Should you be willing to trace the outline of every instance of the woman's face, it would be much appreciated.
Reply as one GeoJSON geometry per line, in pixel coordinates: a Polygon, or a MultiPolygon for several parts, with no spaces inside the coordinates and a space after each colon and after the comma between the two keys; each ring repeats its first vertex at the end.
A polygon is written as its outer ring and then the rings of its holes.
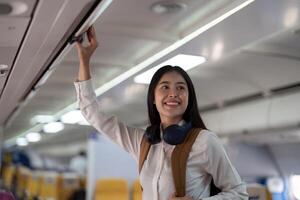
{"type": "Polygon", "coordinates": [[[162,76],[157,85],[154,92],[154,102],[159,113],[162,123],[177,123],[181,120],[184,113],[188,105],[188,96],[189,96],[187,84],[183,77],[179,73],[175,71],[170,71],[172,72],[168,72],[162,76]]]}

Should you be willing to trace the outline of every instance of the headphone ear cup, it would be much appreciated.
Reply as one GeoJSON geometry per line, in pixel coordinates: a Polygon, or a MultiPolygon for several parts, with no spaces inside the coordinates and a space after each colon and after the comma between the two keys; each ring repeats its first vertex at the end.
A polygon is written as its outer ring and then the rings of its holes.
{"type": "Polygon", "coordinates": [[[190,129],[191,125],[190,127],[189,122],[188,124],[181,126],[177,125],[173,125],[169,126],[168,127],[164,129],[163,134],[163,138],[165,142],[171,145],[176,145],[181,144],[184,140],[187,134],[190,129]]]}

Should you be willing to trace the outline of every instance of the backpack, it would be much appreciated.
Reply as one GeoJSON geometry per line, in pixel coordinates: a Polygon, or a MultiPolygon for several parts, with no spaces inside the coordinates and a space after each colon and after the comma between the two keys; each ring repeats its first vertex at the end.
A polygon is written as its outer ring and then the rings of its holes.
{"type": "MultiPolygon", "coordinates": [[[[185,195],[186,183],[186,166],[189,153],[191,150],[192,146],[201,130],[200,128],[192,128],[187,135],[183,143],[180,144],[175,147],[172,153],[171,159],[172,171],[176,194],[177,197],[184,197],[185,195]]],[[[141,172],[142,167],[147,157],[151,145],[147,140],[147,139],[144,134],[140,145],[139,166],[139,172],[141,172]]],[[[213,196],[222,191],[214,185],[213,181],[212,179],[211,185],[210,196],[213,196]]]]}

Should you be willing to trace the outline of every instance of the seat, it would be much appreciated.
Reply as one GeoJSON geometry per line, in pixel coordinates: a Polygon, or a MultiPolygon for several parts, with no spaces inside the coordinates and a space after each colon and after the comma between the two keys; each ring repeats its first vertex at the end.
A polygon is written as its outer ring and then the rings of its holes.
{"type": "Polygon", "coordinates": [[[34,199],[34,197],[36,197],[40,195],[42,180],[42,172],[40,171],[30,171],[32,172],[28,174],[28,182],[25,191],[27,199],[32,200],[30,199],[34,199]]]}
{"type": "Polygon", "coordinates": [[[40,195],[41,199],[52,199],[59,200],[61,195],[62,187],[62,178],[58,173],[54,172],[44,172],[44,174],[42,176],[41,190],[40,195]]]}
{"type": "Polygon", "coordinates": [[[263,185],[255,183],[256,184],[248,184],[247,187],[247,191],[249,195],[249,199],[253,198],[254,200],[254,198],[260,200],[271,200],[272,198],[272,197],[268,191],[265,185],[263,185]]]}
{"type": "Polygon", "coordinates": [[[4,175],[4,187],[10,190],[11,190],[13,185],[14,177],[16,174],[16,167],[12,165],[8,165],[10,166],[6,166],[3,173],[4,175]]]}
{"type": "Polygon", "coordinates": [[[61,175],[62,179],[62,183],[61,194],[60,199],[62,200],[66,200],[70,198],[70,197],[73,193],[81,188],[80,181],[79,177],[76,174],[72,173],[65,173],[61,175]]]}
{"type": "Polygon", "coordinates": [[[22,199],[24,197],[28,182],[28,178],[29,178],[30,171],[29,169],[25,167],[19,166],[17,169],[17,186],[16,190],[17,194],[16,194],[18,198],[22,199]]]}
{"type": "Polygon", "coordinates": [[[138,179],[134,181],[133,186],[133,191],[132,196],[133,194],[133,200],[142,200],[142,191],[140,183],[140,182],[138,179]]]}
{"type": "Polygon", "coordinates": [[[97,181],[94,195],[94,199],[97,200],[129,200],[129,194],[127,181],[123,179],[101,179],[97,181]]]}

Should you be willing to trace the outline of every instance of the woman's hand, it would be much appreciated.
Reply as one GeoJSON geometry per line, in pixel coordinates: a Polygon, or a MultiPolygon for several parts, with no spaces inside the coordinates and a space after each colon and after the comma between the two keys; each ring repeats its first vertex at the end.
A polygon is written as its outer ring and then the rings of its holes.
{"type": "Polygon", "coordinates": [[[96,37],[95,30],[93,26],[92,26],[87,30],[88,44],[87,46],[83,46],[80,42],[76,42],[76,45],[79,59],[80,63],[78,78],[79,81],[87,80],[91,78],[90,71],[90,67],[89,65],[90,59],[92,55],[96,49],[98,45],[98,42],[96,37]]]}
{"type": "Polygon", "coordinates": [[[176,197],[174,193],[172,196],[171,194],[171,198],[170,196],[169,200],[194,200],[192,198],[187,196],[183,197],[176,197]]]}

